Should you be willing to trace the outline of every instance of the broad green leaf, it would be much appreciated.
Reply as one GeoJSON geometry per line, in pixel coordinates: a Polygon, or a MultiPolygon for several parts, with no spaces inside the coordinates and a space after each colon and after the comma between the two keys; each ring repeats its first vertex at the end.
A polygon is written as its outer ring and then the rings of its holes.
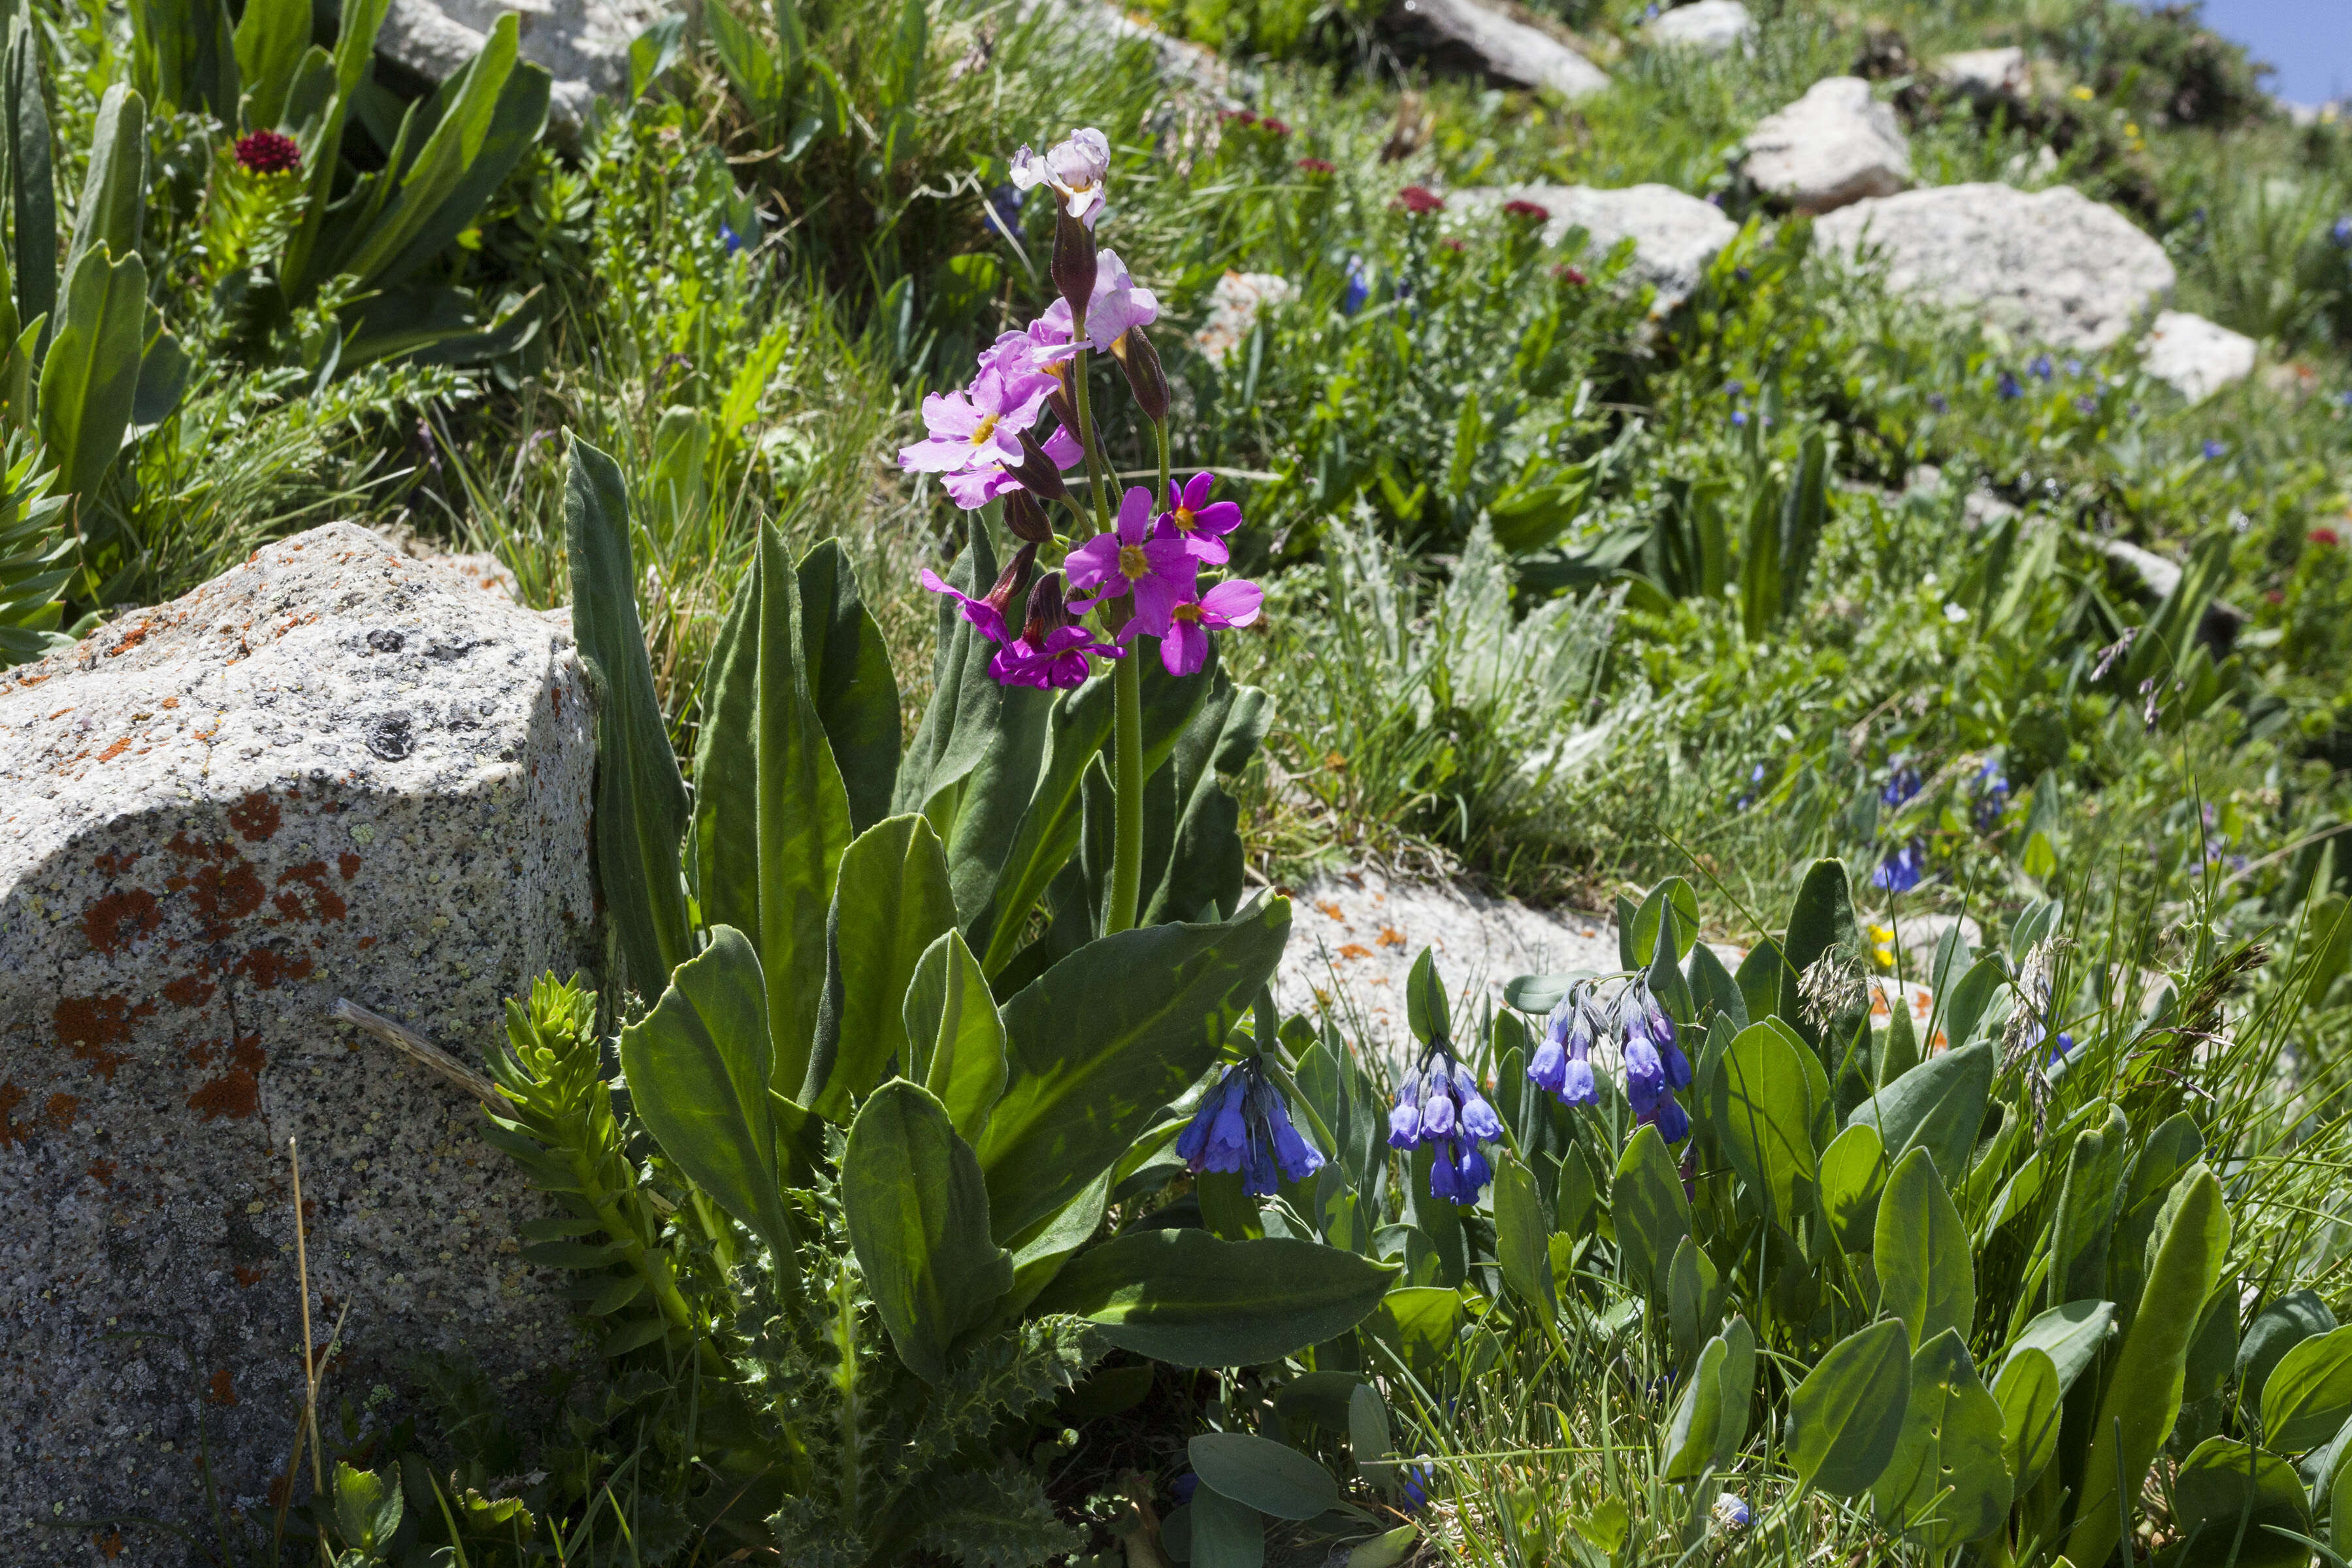
{"type": "Polygon", "coordinates": [[[1056,1209],[1124,1152],[1154,1114],[1210,1068],[1225,1037],[1271,977],[1288,933],[1289,902],[1276,897],[1217,925],[1167,925],[1132,931],[1089,943],[1011,998],[1003,1007],[1010,1078],[979,1148],[1000,1236],[1009,1241],[1056,1209]]]}
{"type": "Polygon", "coordinates": [[[1374,1384],[1357,1381],[1348,1398],[1347,1427],[1350,1452],[1363,1479],[1370,1485],[1393,1492],[1397,1467],[1385,1461],[1391,1451],[1391,1435],[1385,1404],[1374,1384]]]}
{"type": "Polygon", "coordinates": [[[1412,1554],[1420,1538],[1419,1525],[1407,1523],[1356,1544],[1349,1552],[1343,1568],[1399,1568],[1412,1554]]]}
{"type": "Polygon", "coordinates": [[[2008,970],[1999,955],[1995,954],[1978,960],[1959,978],[1948,994],[1939,994],[1936,1016],[1951,1047],[1964,1047],[1974,1044],[1979,1025],[1986,1019],[1993,1003],[2008,982],[2008,970]]]}
{"type": "Polygon", "coordinates": [[[1018,1317],[1059,1274],[1070,1258],[1095,1237],[1102,1224],[1110,1199],[1113,1170],[1108,1169],[1043,1226],[1034,1229],[1023,1247],[1013,1254],[1013,1284],[998,1309],[1000,1318],[1018,1317]]]}
{"type": "Polygon", "coordinates": [[[992,1109],[1002,1093],[1007,1078],[1004,1027],[984,974],[959,931],[950,931],[935,940],[919,959],[907,989],[901,1021],[909,1041],[911,1071],[948,1109],[960,1134],[977,1145],[984,1133],[992,1109]]]}
{"type": "Polygon", "coordinates": [[[2162,1226],[2143,1296],[2105,1385],[2084,1471],[2084,1490],[2065,1553],[2076,1563],[2104,1563],[2119,1534],[2118,1480],[2128,1496],[2137,1496],[2152,1458],[2169,1435],[2179,1412],[2188,1346],[2228,1250],[2231,1222],[2217,1178],[2201,1165],[2181,1182],[2162,1226]]]}
{"type": "Polygon", "coordinates": [[[748,940],[731,927],[718,926],[704,952],[677,969],[651,1015],[620,1033],[620,1058],[636,1113],[670,1159],[709,1196],[766,1241],[779,1258],[788,1256],[796,1234],[780,1194],[776,1127],[769,1101],[770,1066],[764,979],[748,940]]]}
{"type": "Polygon", "coordinates": [[[2056,1373],[2062,1395],[2090,1365],[2114,1332],[2115,1311],[2112,1302],[2087,1300],[2070,1302],[2042,1313],[2030,1321],[2005,1350],[2011,1358],[2034,1349],[2050,1355],[2056,1373]]]}
{"type": "MultiPolygon", "coordinates": [[[[826,993],[827,932],[838,867],[850,837],[847,796],[806,683],[796,582],[781,533],[763,523],[751,571],[722,626],[705,675],[702,725],[696,757],[695,847],[703,918],[754,932],[767,977],[776,1088],[795,1096],[805,1092],[820,1011],[826,993]]],[[[906,971],[892,999],[903,997],[906,971]]]]}
{"type": "Polygon", "coordinates": [[[311,40],[312,16],[309,0],[248,0],[234,31],[233,49],[244,89],[248,123],[256,128],[279,127],[289,94],[311,40]]]}
{"type": "Polygon", "coordinates": [[[1798,1030],[1807,1045],[1821,1047],[1825,1038],[1841,1043],[1850,1038],[1866,1015],[1858,1005],[1822,1024],[1807,1017],[1799,994],[1804,973],[1835,948],[1850,962],[1859,962],[1864,949],[1853,914],[1850,884],[1843,862],[1825,858],[1811,867],[1792,905],[1783,947],[1785,961],[1780,970],[1777,1015],[1798,1030]]]}
{"type": "MultiPolygon", "coordinates": [[[[1210,681],[1209,694],[1176,737],[1167,764],[1152,775],[1146,803],[1142,919],[1150,924],[1239,907],[1245,887],[1245,851],[1240,834],[1240,805],[1223,782],[1238,776],[1255,755],[1273,718],[1272,700],[1261,689],[1237,685],[1220,669],[1210,681]]],[[[1145,721],[1147,748],[1152,738],[1152,682],[1147,675],[1145,721]]]]}
{"type": "Polygon", "coordinates": [[[1822,1153],[1819,1174],[1822,1204],[1841,1248],[1853,1257],[1865,1254],[1874,1243],[1876,1217],[1888,1171],[1877,1129],[1858,1123],[1843,1131],[1822,1153]]]}
{"type": "Polygon", "coordinates": [[[1978,1132],[1982,1125],[1996,1063],[1993,1046],[1982,1043],[1937,1055],[1854,1108],[1846,1120],[1846,1125],[1872,1125],[1878,1131],[1890,1164],[1898,1163],[1913,1148],[1926,1148],[1935,1160],[1938,1172],[1949,1172],[1955,1182],[1965,1177],[1978,1132]]]}
{"type": "Polygon", "coordinates": [[[334,1519],[344,1543],[364,1559],[383,1560],[389,1552],[404,1512],[404,1492],[394,1471],[377,1472],[358,1469],[338,1459],[334,1500],[334,1519]]]}
{"type": "Polygon", "coordinates": [[[1685,1236],[1676,1248],[1667,1270],[1666,1296],[1673,1352],[1679,1363],[1687,1367],[1715,1332],[1726,1294],[1716,1266],[1693,1237],[1685,1236]]]}
{"type": "Polygon", "coordinates": [[[983,1321],[1013,1281],[1013,1261],[992,1240],[985,1188],[975,1153],[956,1132],[943,1106],[917,1084],[895,1079],[866,1100],[851,1128],[842,1163],[840,1193],[844,1219],[867,1289],[902,1363],[934,1385],[947,1376],[949,1350],[963,1332],[983,1321]]]}
{"type": "Polygon", "coordinates": [[[72,278],[85,255],[100,248],[113,258],[129,258],[141,250],[147,178],[147,134],[144,100],[120,81],[105,89],[93,122],[86,176],[64,265],[65,276],[72,278]]]}
{"type": "Polygon", "coordinates": [[[1928,1340],[1913,1358],[1907,1409],[1894,1455],[1872,1489],[1880,1520],[1924,1541],[1933,1555],[1988,1533],[2006,1517],[2011,1500],[2011,1481],[2005,1457],[2003,1412],[1977,1375],[1959,1330],[1947,1328],[1928,1340]]]}
{"type": "Polygon", "coordinates": [[[1229,1499],[1209,1487],[1196,1491],[1190,1508],[1191,1523],[1188,1561],[1192,1568],[1261,1568],[1265,1561],[1265,1526],[1263,1517],[1255,1510],[1229,1499]]]}
{"type": "Polygon", "coordinates": [[[2285,1352],[2266,1379],[2261,1393],[2262,1436],[2266,1447],[2286,1452],[2308,1450],[2327,1440],[2352,1414],[2352,1326],[2303,1340],[2285,1352]]]}
{"type": "Polygon", "coordinates": [[[2263,1393],[2275,1366],[2292,1348],[2306,1340],[2334,1331],[2338,1325],[2334,1313],[2315,1291],[2304,1288],[2264,1306],[2248,1326],[2238,1348],[2235,1363],[2240,1382],[2239,1405],[2249,1415],[2258,1412],[2263,1393]]]}
{"type": "Polygon", "coordinates": [[[1184,1367],[1260,1365],[1347,1332],[1380,1305],[1395,1269],[1319,1244],[1284,1237],[1225,1243],[1198,1229],[1158,1229],[1131,1232],[1089,1248],[1075,1258],[1034,1304],[1034,1310],[1080,1315],[1099,1325],[1113,1345],[1184,1367]]]}
{"type": "Polygon", "coordinates": [[[2003,1426],[2003,1454],[2014,1491],[2021,1494],[2038,1477],[2055,1454],[2060,1434],[2062,1388],[2055,1366],[2046,1351],[2030,1347],[2010,1353],[1996,1380],[1994,1396],[2001,1410],[2003,1426]]]}
{"type": "Polygon", "coordinates": [[[1750,1023],[1763,1023],[1768,1017],[1776,1016],[1784,960],[1780,943],[1768,937],[1759,942],[1743,958],[1735,973],[1735,981],[1743,996],[1750,1023]]]}
{"type": "Polygon", "coordinates": [[[1927,1149],[1914,1148],[1891,1172],[1878,1206],[1872,1259],[1881,1286],[1880,1310],[1903,1321],[1914,1343],[1924,1347],[1948,1328],[1966,1336],[1973,1323],[1976,1292],[1969,1235],[1927,1149]]]}
{"type": "Polygon", "coordinates": [[[2185,1360],[2183,1404],[2191,1405],[2217,1397],[2232,1367],[2239,1345],[2237,1330],[2242,1291],[2238,1277],[2224,1274],[2207,1302],[2185,1360]]]}
{"type": "Polygon", "coordinates": [[[1821,1174],[1811,1133],[1817,1110],[1797,1047],[1770,1025],[1754,1025],[1738,1033],[1711,1079],[1708,1122],[1735,1168],[1763,1204],[1769,1219],[1789,1230],[1811,1212],[1821,1174]]]}
{"type": "Polygon", "coordinates": [[[1724,1419],[1724,1394],[1719,1376],[1728,1348],[1720,1337],[1710,1338],[1699,1352],[1681,1397],[1668,1423],[1662,1447],[1664,1479],[1676,1482],[1692,1482],[1716,1462],[1717,1431],[1724,1419]]]}
{"type": "Polygon", "coordinates": [[[2200,1444],[2181,1464],[2171,1484],[2174,1527],[2187,1539],[2186,1549],[2176,1560],[2187,1568],[2304,1568],[2313,1554],[2299,1542],[2280,1537],[2273,1529],[2308,1536],[2313,1526],[2302,1483],[2294,1468],[2284,1459],[2240,1440],[2216,1436],[2200,1444]]]}
{"type": "MultiPolygon", "coordinates": [[[[657,994],[675,967],[691,954],[685,890],[678,868],[688,817],[688,794],[670,743],[637,615],[628,503],[619,469],[609,457],[574,437],[570,438],[564,505],[575,638],[596,694],[597,763],[593,826],[599,882],[625,984],[645,995],[657,994]]],[[[706,887],[705,921],[731,924],[743,911],[712,909],[706,887]]]]}
{"type": "Polygon", "coordinates": [[[1627,1284],[1653,1294],[1663,1294],[1667,1282],[1666,1273],[1675,1249],[1691,1230],[1690,1207],[1676,1164],[1654,1126],[1644,1124],[1630,1139],[1612,1176],[1611,1210],[1627,1284]]]}
{"type": "Polygon", "coordinates": [[[1324,1467],[1287,1445],[1244,1432],[1212,1432],[1193,1436],[1188,1444],[1188,1458],[1202,1484],[1262,1513],[1286,1520],[1311,1520],[1339,1504],[1340,1487],[1324,1467]]]}
{"type": "Polygon", "coordinates": [[[1685,878],[1674,875],[1650,889],[1637,908],[1628,935],[1631,951],[1645,967],[1657,948],[1660,930],[1669,907],[1675,917],[1674,962],[1679,963],[1693,950],[1701,926],[1696,890],[1685,878]]]}
{"type": "Polygon", "coordinates": [[[101,247],[84,252],[68,281],[64,321],[43,362],[39,378],[38,419],[47,458],[58,466],[55,492],[87,496],[115,459],[132,413],[148,312],[146,268],[135,252],[114,261],[101,247]]]}
{"type": "Polygon", "coordinates": [[[1451,1039],[1450,1004],[1442,977],[1438,973],[1432,951],[1425,946],[1416,954],[1409,973],[1406,989],[1409,1026],[1416,1040],[1424,1045],[1451,1039]]]}
{"type": "Polygon", "coordinates": [[[46,353],[57,326],[56,310],[59,274],[50,124],[47,115],[38,43],[26,7],[17,6],[8,14],[4,78],[0,81],[5,104],[9,205],[15,216],[10,260],[15,269],[17,319],[21,327],[38,333],[35,359],[46,353]]]}
{"type": "Polygon", "coordinates": [[[1887,1466],[1905,1425],[1912,1381],[1906,1331],[1902,1323],[1889,1319],[1872,1325],[1832,1346],[1790,1394],[1785,1441],[1790,1461],[1802,1482],[1832,1496],[1853,1499],[1870,1489],[1887,1466]]]}
{"type": "Polygon", "coordinates": [[[1744,1029],[1751,1022],[1746,998],[1734,977],[1710,946],[1700,942],[1690,947],[1686,978],[1702,1020],[1716,1015],[1729,1019],[1735,1029],[1744,1029]]]}
{"type": "Polygon", "coordinates": [[[929,822],[919,815],[887,818],[853,841],[840,858],[825,936],[824,991],[807,1071],[798,1099],[832,1121],[846,1121],[852,1098],[867,1091],[895,1062],[911,1068],[913,1050],[904,1018],[909,987],[925,951],[955,928],[955,911],[943,850],[929,822]]]}
{"type": "Polygon", "coordinates": [[[2066,1172],[2053,1225],[2046,1300],[2053,1304],[2104,1295],[2108,1279],[2109,1247],[2121,1193],[2124,1156],[2129,1126],[2120,1108],[2110,1105],[2101,1124],[2080,1131],[2068,1150],[2066,1172]]]}
{"type": "Polygon", "coordinates": [[[1546,1324],[1551,1323],[1557,1312],[1557,1295],[1549,1250],[1549,1230],[1536,1177],[1517,1157],[1505,1152],[1496,1158],[1493,1193],[1496,1257],[1506,1282],[1546,1324]]]}
{"type": "Polygon", "coordinates": [[[2108,1258],[2110,1273],[2104,1289],[2088,1291],[2120,1301],[2137,1301],[2143,1280],[2147,1239],[2158,1215],[2179,1177],[2203,1156],[2203,1135],[2194,1117],[2183,1110],[2158,1125],[2133,1154],[2126,1177],[2123,1180],[2108,1258]]]}
{"type": "Polygon", "coordinates": [[[807,688],[844,782],[853,832],[862,833],[888,815],[900,756],[900,695],[881,630],[864,603],[856,573],[837,541],[827,539],[811,550],[796,567],[807,688]]]}
{"type": "Polygon", "coordinates": [[[1462,1297],[1456,1289],[1441,1286],[1400,1284],[1388,1290],[1366,1325],[1367,1331],[1391,1347],[1418,1374],[1427,1377],[1447,1364],[1454,1353],[1463,1311],[1462,1297]]]}
{"type": "Polygon", "coordinates": [[[1885,1037],[1873,1064],[1874,1088],[1885,1089],[1917,1066],[1921,1059],[1918,1039],[1913,1025],[1911,1007],[1907,1001],[1900,1001],[1891,1008],[1885,1037]]]}

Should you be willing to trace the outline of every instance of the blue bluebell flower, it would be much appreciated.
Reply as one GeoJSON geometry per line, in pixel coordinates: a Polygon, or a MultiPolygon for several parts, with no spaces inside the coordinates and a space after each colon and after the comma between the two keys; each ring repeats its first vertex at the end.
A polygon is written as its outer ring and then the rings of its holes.
{"type": "Polygon", "coordinates": [[[728,255],[731,257],[740,252],[748,242],[727,220],[722,219],[719,226],[719,235],[728,255]]]}
{"type": "Polygon", "coordinates": [[[1979,833],[1990,833],[1998,825],[2009,804],[2011,789],[1997,760],[1988,759],[1980,768],[1974,784],[1975,802],[1972,810],[1973,820],[1979,833]]]}
{"type": "Polygon", "coordinates": [[[1349,279],[1339,307],[1345,315],[1352,316],[1361,309],[1369,298],[1372,280],[1371,275],[1360,256],[1350,256],[1349,263],[1349,279]]]}
{"type": "Polygon", "coordinates": [[[1735,801],[1735,811],[1744,812],[1752,805],[1767,777],[1767,770],[1765,764],[1758,763],[1754,767],[1748,782],[1749,787],[1735,801]]]}
{"type": "Polygon", "coordinates": [[[1733,379],[1727,384],[1726,395],[1736,399],[1745,395],[1747,389],[1744,380],[1733,379]]]}
{"type": "Polygon", "coordinates": [[[2078,377],[2083,374],[2084,367],[2081,360],[2070,357],[2062,364],[2065,374],[2070,378],[2078,377]]]}
{"type": "Polygon", "coordinates": [[[1748,422],[1748,414],[1744,410],[1734,410],[1730,416],[1730,423],[1736,428],[1744,428],[1748,422]]]}
{"type": "Polygon", "coordinates": [[[1918,769],[1906,758],[1899,757],[1895,760],[1889,778],[1880,793],[1881,802],[1889,809],[1900,808],[1918,795],[1923,785],[1923,780],[1918,769]]]}
{"type": "Polygon", "coordinates": [[[1426,1507],[1436,1484],[1436,1476],[1431,1465],[1423,1463],[1407,1466],[1402,1473],[1402,1510],[1408,1513],[1417,1513],[1426,1507]]]}
{"type": "Polygon", "coordinates": [[[1637,980],[1628,984],[1619,1003],[1619,1024],[1623,1032],[1622,1049],[1627,1099],[1641,1121],[1654,1124],[1667,1144],[1678,1143],[1689,1135],[1689,1116],[1675,1098],[1676,1091],[1689,1089],[1693,1081],[1692,1065],[1678,1046],[1675,1026],[1644,981],[1637,980]]]}
{"type": "Polygon", "coordinates": [[[1006,234],[1016,235],[1020,232],[1022,208],[1024,194],[1017,185],[1008,183],[998,186],[987,194],[986,203],[990,215],[1006,234]]]}
{"type": "Polygon", "coordinates": [[[1873,886],[1889,892],[1907,892],[1917,886],[1925,875],[1925,847],[1919,840],[1914,839],[1887,856],[1874,872],[1871,879],[1873,886]]]}
{"type": "Polygon", "coordinates": [[[1570,1105],[1598,1103],[1597,1085],[1590,1059],[1591,1046],[1608,1026],[1607,1016],[1589,981],[1573,985],[1546,1018],[1543,1037],[1527,1068],[1529,1081],[1570,1105]]]}
{"type": "Polygon", "coordinates": [[[2201,449],[2203,457],[2208,460],[2217,460],[2224,457],[2228,449],[2225,444],[2217,439],[2209,439],[2203,442],[2201,449]]]}
{"type": "Polygon", "coordinates": [[[2013,374],[2004,370],[2000,375],[1996,388],[1998,395],[2003,400],[2015,400],[2022,396],[2022,387],[2013,374]]]}
{"type": "Polygon", "coordinates": [[[2331,237],[2335,244],[2340,248],[2352,249],[2352,216],[2337,219],[2331,230],[2331,237]]]}
{"type": "Polygon", "coordinates": [[[1230,1068],[1204,1100],[1177,1142],[1177,1152],[1194,1173],[1205,1171],[1243,1173],[1245,1191],[1253,1196],[1274,1196],[1281,1182],[1302,1183],[1322,1167],[1325,1158],[1297,1132],[1284,1095],[1266,1079],[1261,1057],[1254,1056],[1230,1068]]]}
{"type": "Polygon", "coordinates": [[[1493,1176],[1482,1146],[1501,1137],[1500,1119],[1447,1044],[1441,1040],[1432,1043],[1419,1068],[1404,1080],[1391,1116],[1390,1146],[1407,1151],[1426,1147],[1433,1151],[1431,1194],[1463,1205],[1472,1205],[1493,1176]]]}
{"type": "Polygon", "coordinates": [[[2075,1047],[2075,1041],[2070,1033],[2062,1031],[2055,1036],[2047,1063],[2053,1067],[2063,1061],[2075,1047]]]}
{"type": "Polygon", "coordinates": [[[1937,415],[1943,415],[1949,411],[1949,401],[1940,393],[1929,394],[1927,401],[1930,411],[1937,415]]]}
{"type": "Polygon", "coordinates": [[[2053,363],[2046,353],[2035,357],[2029,365],[2029,372],[2034,378],[2046,384],[2052,380],[2054,374],[2053,363]]]}
{"type": "Polygon", "coordinates": [[[1180,1505],[1190,1504],[1201,1482],[1196,1473],[1188,1471],[1175,1478],[1171,1483],[1171,1493],[1180,1505]]]}
{"type": "Polygon", "coordinates": [[[1725,1529],[1734,1531],[1744,1530],[1750,1523],[1751,1512],[1748,1505],[1739,1498],[1727,1492],[1717,1495],[1710,1510],[1717,1524],[1725,1529]]]}
{"type": "Polygon", "coordinates": [[[2079,395],[2074,401],[2074,405],[2078,414],[2085,417],[2095,416],[2099,410],[2099,405],[2095,398],[2088,395],[2079,395]]]}

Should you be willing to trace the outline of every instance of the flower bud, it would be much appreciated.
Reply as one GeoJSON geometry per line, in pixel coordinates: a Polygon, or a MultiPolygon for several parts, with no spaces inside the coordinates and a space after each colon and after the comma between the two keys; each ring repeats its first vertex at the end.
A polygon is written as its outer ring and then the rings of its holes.
{"type": "Polygon", "coordinates": [[[1074,335],[1082,337],[1087,309],[1093,294],[1097,270],[1097,247],[1093,232],[1079,219],[1071,216],[1066,209],[1057,207],[1056,226],[1049,268],[1051,277],[1071,311],[1074,335]]]}
{"type": "Polygon", "coordinates": [[[1036,542],[1024,544],[1005,567],[983,601],[993,608],[1003,616],[1013,600],[1021,595],[1031,576],[1037,550],[1036,542]]]}
{"type": "Polygon", "coordinates": [[[1154,425],[1165,423],[1170,408],[1169,388],[1161,363],[1142,325],[1130,326],[1119,341],[1124,349],[1118,356],[1138,405],[1154,425]]]}
{"type": "MultiPolygon", "coordinates": [[[[1045,637],[1054,631],[1075,624],[1064,596],[1062,574],[1055,570],[1039,579],[1030,592],[1022,636],[1034,647],[1042,647],[1045,637]]],[[[1034,554],[1033,546],[1024,550],[1025,554],[1034,554]]]]}
{"type": "Polygon", "coordinates": [[[1030,434],[1024,431],[1016,434],[1024,456],[1019,465],[1008,465],[1005,470],[1040,501],[1050,501],[1061,499],[1066,492],[1059,469],[1030,434]]]}
{"type": "Polygon", "coordinates": [[[1075,402],[1066,379],[1063,384],[1047,394],[1047,405],[1063,428],[1069,431],[1083,443],[1084,437],[1079,426],[1075,402]]]}
{"type": "Polygon", "coordinates": [[[1034,556],[1036,546],[1051,539],[1052,530],[1045,511],[1037,498],[1025,489],[1013,489],[1003,494],[1003,516],[1007,528],[1017,537],[1028,542],[1024,553],[1034,556]]]}

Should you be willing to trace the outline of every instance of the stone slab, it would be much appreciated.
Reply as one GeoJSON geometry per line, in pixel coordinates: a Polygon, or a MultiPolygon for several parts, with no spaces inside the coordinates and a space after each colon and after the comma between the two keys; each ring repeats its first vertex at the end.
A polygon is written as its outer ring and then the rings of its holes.
{"type": "Polygon", "coordinates": [[[1908,145],[1891,106],[1875,99],[1869,82],[1851,76],[1823,79],[1794,102],[1759,121],[1747,137],[1743,172],[1757,188],[1801,212],[1818,216],[1867,198],[1894,195],[1910,184],[1911,170],[1908,145]]]}

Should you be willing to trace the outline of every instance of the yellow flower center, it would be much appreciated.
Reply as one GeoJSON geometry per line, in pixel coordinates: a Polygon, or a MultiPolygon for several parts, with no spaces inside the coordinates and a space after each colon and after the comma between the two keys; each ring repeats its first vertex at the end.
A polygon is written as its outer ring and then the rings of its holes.
{"type": "Polygon", "coordinates": [[[1119,552],[1119,572],[1129,580],[1139,580],[1149,575],[1150,571],[1150,563],[1142,546],[1130,544],[1122,546],[1119,552]]]}
{"type": "Polygon", "coordinates": [[[976,447],[989,442],[1001,416],[991,413],[982,418],[970,438],[970,444],[976,447]]]}
{"type": "Polygon", "coordinates": [[[1197,516],[1190,508],[1180,505],[1171,512],[1175,525],[1180,531],[1189,532],[1197,526],[1197,516]]]}
{"type": "Polygon", "coordinates": [[[1173,619],[1187,622],[1197,622],[1201,620],[1202,612],[1201,606],[1196,603],[1184,603],[1173,606],[1171,613],[1173,619]]]}

